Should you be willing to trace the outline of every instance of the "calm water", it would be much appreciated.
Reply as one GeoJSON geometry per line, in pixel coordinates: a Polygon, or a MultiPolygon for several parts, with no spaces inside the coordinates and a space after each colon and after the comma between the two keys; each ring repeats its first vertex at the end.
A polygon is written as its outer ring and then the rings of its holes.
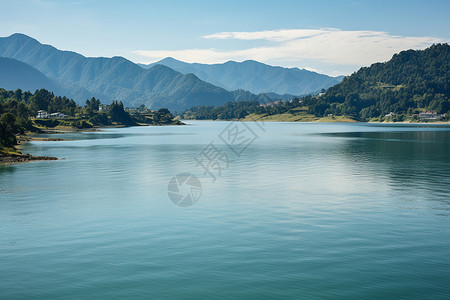
{"type": "Polygon", "coordinates": [[[190,122],[190,126],[111,129],[96,133],[64,134],[70,141],[29,143],[23,151],[34,154],[57,156],[66,160],[29,163],[0,167],[0,299],[352,299],[449,299],[450,292],[450,126],[389,126],[358,124],[281,123],[247,124],[254,132],[242,139],[241,149],[229,139],[232,134],[229,122],[190,122]],[[184,172],[193,173],[202,183],[202,197],[190,208],[177,207],[168,199],[167,187],[173,175],[184,172]],[[228,160],[221,160],[208,175],[195,160],[214,154],[217,148],[228,160]]]}

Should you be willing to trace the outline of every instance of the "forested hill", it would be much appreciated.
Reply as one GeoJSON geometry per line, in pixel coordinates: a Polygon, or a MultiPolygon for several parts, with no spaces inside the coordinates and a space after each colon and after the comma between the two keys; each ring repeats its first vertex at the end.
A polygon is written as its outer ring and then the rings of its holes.
{"type": "Polygon", "coordinates": [[[310,111],[319,116],[324,116],[331,114],[352,116],[362,120],[379,117],[392,112],[401,118],[426,110],[432,110],[442,114],[448,112],[450,108],[449,102],[450,94],[450,46],[446,44],[436,44],[424,50],[412,50],[404,51],[394,55],[390,61],[383,63],[376,63],[369,67],[365,67],[350,76],[346,77],[342,82],[328,89],[325,94],[316,99],[312,99],[306,104],[310,106],[310,111]]]}

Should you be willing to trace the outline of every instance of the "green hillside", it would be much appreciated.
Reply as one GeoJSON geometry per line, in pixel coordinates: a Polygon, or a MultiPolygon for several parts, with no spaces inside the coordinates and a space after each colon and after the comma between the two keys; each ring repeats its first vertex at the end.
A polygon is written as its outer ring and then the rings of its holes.
{"type": "Polygon", "coordinates": [[[310,112],[317,116],[338,115],[345,115],[354,117],[360,120],[368,120],[374,118],[383,118],[392,112],[396,119],[400,121],[426,110],[442,114],[448,113],[450,108],[449,102],[450,94],[450,46],[446,44],[436,44],[424,50],[412,50],[404,51],[394,55],[390,61],[383,63],[376,63],[369,67],[362,68],[352,75],[347,77],[340,83],[328,89],[325,94],[316,99],[310,98],[302,104],[310,106],[310,112]]]}

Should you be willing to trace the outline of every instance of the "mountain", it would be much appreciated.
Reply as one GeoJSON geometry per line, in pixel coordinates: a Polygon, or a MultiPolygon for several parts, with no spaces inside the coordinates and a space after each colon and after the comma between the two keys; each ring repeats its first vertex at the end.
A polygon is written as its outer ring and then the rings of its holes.
{"type": "Polygon", "coordinates": [[[240,63],[231,61],[221,64],[211,64],[187,63],[168,57],[158,62],[147,65],[139,65],[145,68],[150,68],[156,65],[164,65],[184,74],[193,73],[201,79],[231,91],[239,89],[247,90],[255,94],[272,92],[273,93],[282,94],[301,95],[320,92],[322,90],[339,83],[344,76],[332,77],[303,69],[293,68],[286,68],[267,65],[253,60],[248,60],[240,63]]]}
{"type": "Polygon", "coordinates": [[[59,89],[55,83],[43,74],[34,68],[24,63],[17,60],[3,57],[0,57],[0,88],[12,90],[21,89],[24,91],[29,91],[33,92],[38,89],[45,88],[45,89],[54,90],[58,91],[59,89]]]}
{"type": "Polygon", "coordinates": [[[361,120],[366,120],[373,118],[383,117],[392,112],[400,121],[407,116],[412,116],[426,110],[432,110],[440,114],[449,113],[450,107],[450,46],[446,44],[436,44],[424,50],[407,50],[394,55],[388,62],[374,64],[369,67],[362,68],[350,76],[346,77],[341,83],[328,89],[325,94],[317,99],[312,99],[306,104],[310,105],[310,111],[319,116],[331,114],[353,116],[361,120]]]}
{"type": "Polygon", "coordinates": [[[88,58],[74,52],[59,50],[49,45],[44,45],[32,38],[22,34],[14,34],[8,37],[0,38],[0,56],[16,59],[37,69],[67,92],[65,95],[81,103],[93,96],[101,99],[105,104],[115,100],[121,100],[126,106],[138,106],[143,103],[153,108],[165,107],[170,109],[179,111],[196,105],[221,105],[227,102],[233,101],[237,98],[244,100],[255,99],[256,95],[239,92],[231,92],[201,80],[193,74],[183,74],[163,65],[156,65],[149,69],[144,69],[122,57],[102,58],[88,58]]]}

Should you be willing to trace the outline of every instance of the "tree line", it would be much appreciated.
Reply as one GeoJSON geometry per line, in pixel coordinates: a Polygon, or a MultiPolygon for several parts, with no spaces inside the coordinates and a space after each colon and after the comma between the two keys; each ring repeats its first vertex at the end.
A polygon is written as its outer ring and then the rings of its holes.
{"type": "MultiPolygon", "coordinates": [[[[44,89],[37,90],[33,93],[19,89],[14,91],[10,91],[0,88],[0,148],[8,147],[12,147],[17,144],[16,135],[23,134],[27,131],[40,131],[37,126],[48,127],[54,127],[59,125],[80,128],[88,128],[96,126],[123,125],[129,126],[136,125],[138,121],[145,124],[148,119],[148,115],[146,120],[139,119],[138,116],[128,114],[121,101],[113,101],[104,111],[99,111],[100,106],[102,105],[100,100],[93,97],[87,100],[84,106],[77,105],[73,99],[54,95],[54,93],[44,89]],[[68,115],[67,119],[59,120],[33,119],[39,110],[44,110],[50,113],[58,112],[68,115]]],[[[170,125],[173,121],[173,115],[166,109],[160,109],[159,111],[150,113],[151,120],[150,124],[159,124],[159,122],[170,125]]]]}
{"type": "Polygon", "coordinates": [[[257,101],[247,101],[229,102],[221,106],[216,107],[212,106],[198,106],[188,109],[179,115],[184,119],[211,120],[224,120],[241,119],[251,114],[257,114],[272,115],[286,113],[297,107],[302,106],[301,102],[305,99],[311,98],[313,96],[307,96],[302,99],[296,98],[290,101],[286,101],[280,100],[275,102],[262,105],[257,101]]]}

